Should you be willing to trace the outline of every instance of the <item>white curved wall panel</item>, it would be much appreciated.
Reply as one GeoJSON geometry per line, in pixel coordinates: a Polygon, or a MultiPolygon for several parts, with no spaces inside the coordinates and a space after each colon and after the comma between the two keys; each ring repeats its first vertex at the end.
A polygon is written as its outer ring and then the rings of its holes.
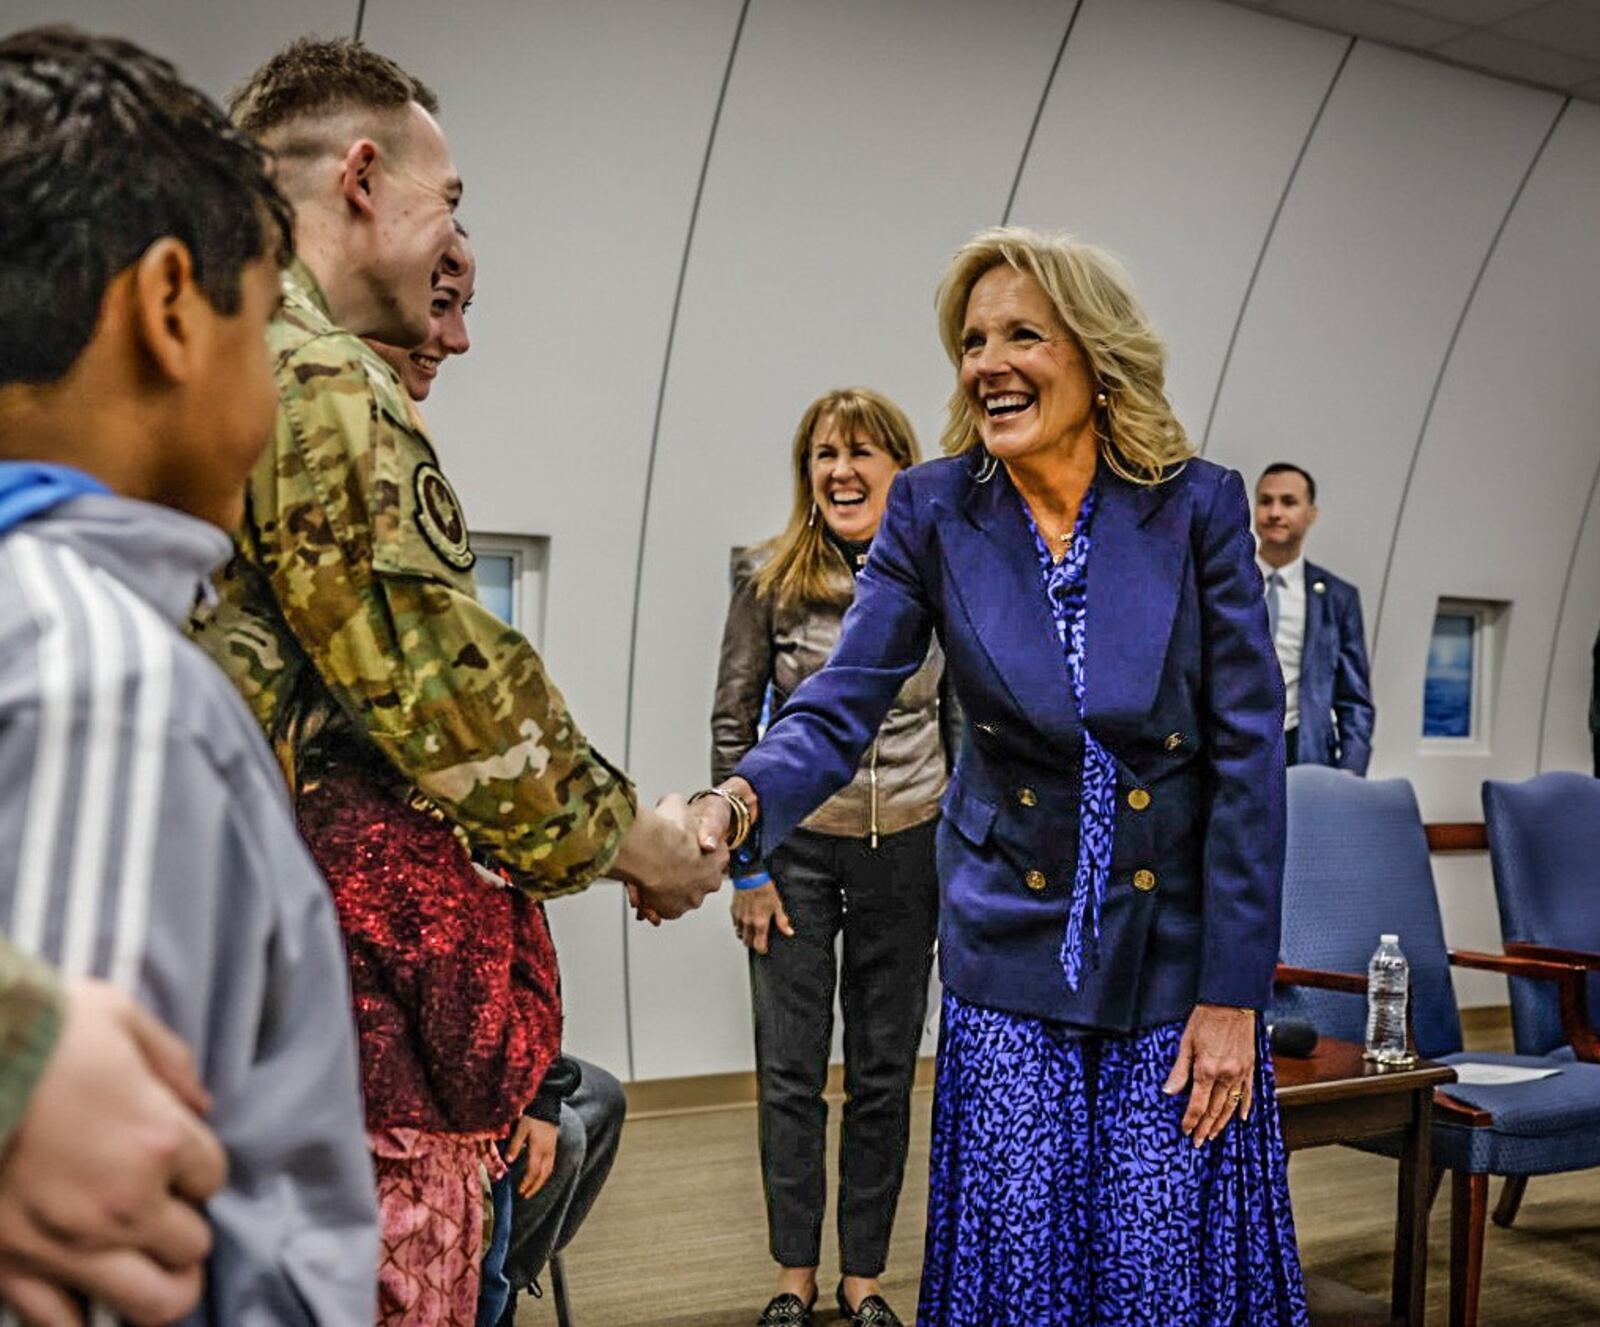
{"type": "MultiPolygon", "coordinates": [[[[675,289],[697,181],[739,11],[739,0],[637,0],[603,5],[507,4],[460,10],[415,0],[369,0],[363,36],[434,85],[466,191],[461,210],[481,265],[468,356],[447,363],[424,412],[474,528],[551,538],[544,645],[551,670],[584,730],[609,757],[622,762],[632,594],[650,438],[675,289]]],[[[549,908],[562,959],[569,1046],[621,1073],[627,1073],[624,913],[616,885],[602,884],[549,908]]]]}
{"type": "MultiPolygon", "coordinates": [[[[1595,261],[1596,234],[1600,234],[1600,107],[1574,102],[1554,133],[1508,223],[1464,323],[1417,458],[1414,481],[1401,520],[1375,660],[1380,723],[1375,764],[1413,775],[1430,819],[1472,819],[1480,815],[1479,786],[1483,778],[1522,779],[1536,772],[1545,680],[1566,573],[1597,465],[1600,380],[1594,369],[1594,346],[1600,338],[1600,264],[1595,261]],[[1440,595],[1510,602],[1489,752],[1482,754],[1418,755],[1423,669],[1433,608],[1440,595]]],[[[1549,710],[1580,726],[1588,687],[1577,687],[1581,661],[1565,660],[1549,710]]],[[[1576,598],[1564,649],[1586,656],[1595,600],[1592,576],[1585,570],[1588,614],[1576,598]]]]}
{"type": "Polygon", "coordinates": [[[1349,39],[1299,25],[1267,20],[1232,6],[1191,0],[1084,0],[1044,110],[1010,218],[1014,223],[1069,231],[1115,252],[1127,262],[1142,300],[1170,348],[1169,390],[1180,418],[1197,441],[1204,427],[1230,333],[1275,208],[1349,39]]]}
{"type": "MultiPolygon", "coordinates": [[[[1040,0],[991,9],[948,0],[912,5],[757,0],[749,12],[706,185],[668,379],[641,591],[632,765],[646,791],[700,785],[706,780],[710,700],[726,603],[729,549],[767,536],[782,524],[790,502],[787,445],[803,407],[825,388],[860,382],[885,390],[909,411],[929,449],[952,377],[933,326],[932,292],[949,253],[971,230],[998,221],[1070,7],[1040,0]]],[[[640,1077],[748,1068],[751,1059],[746,968],[720,897],[684,922],[638,938],[632,943],[635,1064],[640,1077]]]]}
{"type": "Polygon", "coordinates": [[[276,50],[298,36],[314,33],[327,38],[353,35],[359,0],[276,0],[271,4],[216,4],[198,0],[185,0],[181,3],[130,3],[126,0],[4,0],[0,5],[0,35],[37,24],[71,24],[89,32],[124,36],[173,62],[187,80],[220,100],[276,50]],[[225,20],[217,11],[226,9],[225,20]]]}
{"type": "MultiPolygon", "coordinates": [[[[1322,516],[1307,542],[1308,555],[1361,588],[1370,633],[1405,477],[1440,366],[1483,258],[1560,103],[1558,98],[1360,42],[1350,58],[1305,155],[1260,269],[1219,400],[1208,455],[1254,478],[1265,465],[1279,459],[1302,462],[1317,478],[1322,516]]],[[[1386,744],[1375,773],[1409,771],[1386,744]]],[[[1395,710],[1379,705],[1379,735],[1406,722],[1395,710]]],[[[1381,690],[1396,676],[1396,665],[1386,656],[1377,681],[1381,690]]]]}

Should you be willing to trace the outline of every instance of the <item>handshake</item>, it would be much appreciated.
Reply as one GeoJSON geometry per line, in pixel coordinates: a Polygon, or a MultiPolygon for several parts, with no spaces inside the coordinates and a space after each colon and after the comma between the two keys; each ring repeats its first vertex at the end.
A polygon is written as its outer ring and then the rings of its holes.
{"type": "MultiPolygon", "coordinates": [[[[636,917],[658,926],[663,919],[675,919],[696,908],[719,887],[729,864],[729,831],[736,818],[730,797],[719,794],[697,795],[692,801],[674,793],[661,799],[652,810],[641,808],[608,873],[625,883],[636,917]]],[[[755,807],[755,792],[743,779],[733,779],[723,788],[748,807],[755,807]]]]}

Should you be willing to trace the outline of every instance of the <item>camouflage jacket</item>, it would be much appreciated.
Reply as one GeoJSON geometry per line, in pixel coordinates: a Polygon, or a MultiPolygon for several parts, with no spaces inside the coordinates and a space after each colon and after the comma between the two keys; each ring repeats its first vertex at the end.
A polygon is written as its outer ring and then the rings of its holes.
{"type": "Polygon", "coordinates": [[[295,792],[319,761],[383,762],[450,821],[474,852],[508,869],[529,893],[544,898],[582,888],[609,866],[635,814],[636,796],[628,779],[589,745],[530,643],[479,604],[471,572],[475,560],[463,515],[419,418],[393,372],[357,337],[336,327],[312,273],[297,261],[284,277],[285,306],[269,331],[280,402],[275,440],[251,477],[237,555],[219,580],[222,602],[196,636],[237,685],[266,731],[295,792]]]}
{"type": "Polygon", "coordinates": [[[55,1045],[63,1012],[62,997],[54,971],[39,960],[27,956],[0,938],[0,1150],[4,1150],[21,1119],[47,1059],[55,1045]]]}

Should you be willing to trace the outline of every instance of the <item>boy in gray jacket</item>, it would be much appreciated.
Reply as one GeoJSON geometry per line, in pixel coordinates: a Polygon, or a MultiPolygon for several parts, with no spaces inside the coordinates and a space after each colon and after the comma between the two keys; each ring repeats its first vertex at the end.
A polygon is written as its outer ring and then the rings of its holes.
{"type": "Polygon", "coordinates": [[[241,519],[244,481],[272,431],[277,403],[263,335],[276,306],[293,223],[258,150],[166,64],[125,43],[53,28],[0,40],[0,926],[20,950],[46,958],[67,977],[104,976],[140,997],[193,1047],[229,1161],[229,1182],[207,1209],[213,1246],[203,1304],[189,1320],[237,1327],[370,1323],[375,1299],[376,1222],[343,955],[329,894],[298,838],[268,746],[231,685],[179,631],[232,547],[225,532],[241,519]]]}

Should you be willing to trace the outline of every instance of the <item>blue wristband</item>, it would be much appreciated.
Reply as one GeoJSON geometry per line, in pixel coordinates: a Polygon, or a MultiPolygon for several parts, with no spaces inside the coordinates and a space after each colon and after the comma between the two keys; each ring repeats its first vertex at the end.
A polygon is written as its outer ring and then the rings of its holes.
{"type": "Polygon", "coordinates": [[[764,870],[758,870],[755,874],[731,876],[733,886],[737,890],[746,890],[764,887],[773,884],[770,874],[764,870]]]}

